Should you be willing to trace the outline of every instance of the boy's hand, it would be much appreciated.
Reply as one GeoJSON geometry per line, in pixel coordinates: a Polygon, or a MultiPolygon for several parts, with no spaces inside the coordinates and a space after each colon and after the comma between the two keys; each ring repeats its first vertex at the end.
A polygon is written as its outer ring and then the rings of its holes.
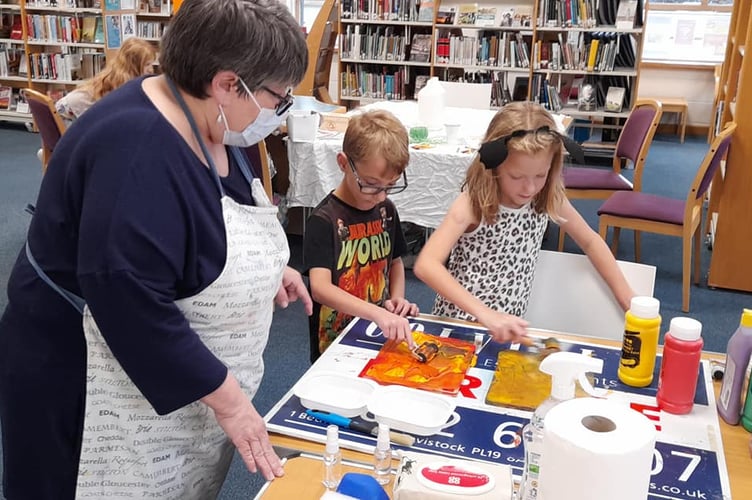
{"type": "Polygon", "coordinates": [[[383,303],[386,310],[400,316],[417,316],[419,313],[419,309],[417,305],[408,301],[404,298],[396,298],[387,300],[383,303]]]}
{"type": "Polygon", "coordinates": [[[389,339],[394,339],[406,342],[411,350],[414,346],[414,342],[411,329],[407,319],[380,307],[380,312],[374,321],[382,331],[385,337],[389,339]]]}
{"type": "Polygon", "coordinates": [[[496,342],[519,342],[520,338],[527,335],[528,322],[525,320],[516,316],[497,312],[489,309],[487,312],[477,318],[479,322],[489,330],[489,333],[496,342]]]}

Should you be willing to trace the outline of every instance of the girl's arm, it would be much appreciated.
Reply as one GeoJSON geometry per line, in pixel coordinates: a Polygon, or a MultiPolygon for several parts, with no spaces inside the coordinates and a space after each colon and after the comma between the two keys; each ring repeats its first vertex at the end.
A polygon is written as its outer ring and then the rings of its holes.
{"type": "Polygon", "coordinates": [[[635,294],[623,274],[605,241],[591,228],[569,201],[565,199],[562,209],[560,213],[566,221],[560,224],[561,228],[569,234],[588,257],[590,261],[609,287],[617,301],[625,312],[629,309],[631,299],[635,294]]]}
{"type": "Polygon", "coordinates": [[[505,341],[525,335],[527,322],[517,317],[497,312],[487,306],[455,280],[445,266],[452,249],[463,233],[479,224],[473,213],[469,197],[464,191],[453,203],[443,221],[428,240],[418,256],[413,271],[415,275],[438,293],[475,318],[487,328],[497,341],[505,341]]]}

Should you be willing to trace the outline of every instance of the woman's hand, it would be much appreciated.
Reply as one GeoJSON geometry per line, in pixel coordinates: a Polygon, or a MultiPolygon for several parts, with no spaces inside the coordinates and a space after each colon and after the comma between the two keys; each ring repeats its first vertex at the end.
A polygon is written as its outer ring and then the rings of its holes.
{"type": "Polygon", "coordinates": [[[403,317],[406,316],[416,316],[420,313],[417,304],[409,302],[404,298],[392,298],[394,299],[389,299],[384,302],[384,308],[388,311],[403,317]]]}
{"type": "Polygon", "coordinates": [[[489,333],[496,342],[519,342],[520,338],[527,335],[528,322],[525,320],[516,316],[502,313],[489,309],[476,319],[489,330],[489,333]]]}
{"type": "Polygon", "coordinates": [[[240,387],[234,376],[228,372],[226,379],[218,389],[200,400],[213,409],[216,420],[225,433],[235,446],[250,472],[260,472],[266,480],[272,480],[276,477],[280,477],[285,474],[281,461],[274,451],[269,438],[264,421],[240,387]]]}
{"type": "Polygon", "coordinates": [[[303,281],[301,274],[292,268],[288,266],[284,270],[282,282],[274,301],[282,308],[286,308],[290,303],[299,299],[303,302],[307,315],[311,315],[313,306],[311,298],[303,281]]]}

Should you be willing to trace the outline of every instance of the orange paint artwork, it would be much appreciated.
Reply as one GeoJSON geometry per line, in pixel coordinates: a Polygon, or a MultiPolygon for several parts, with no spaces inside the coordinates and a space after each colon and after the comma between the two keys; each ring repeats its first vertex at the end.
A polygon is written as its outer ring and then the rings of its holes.
{"type": "Polygon", "coordinates": [[[406,343],[388,340],[374,359],[366,365],[360,375],[385,385],[400,385],[435,392],[450,394],[457,394],[467,371],[475,363],[475,347],[472,343],[460,340],[441,337],[419,332],[413,332],[414,341],[420,352],[426,351],[426,346],[431,346],[430,351],[434,351],[434,346],[438,348],[435,354],[425,357],[426,361],[421,361],[425,356],[416,356],[409,348],[406,343]]]}

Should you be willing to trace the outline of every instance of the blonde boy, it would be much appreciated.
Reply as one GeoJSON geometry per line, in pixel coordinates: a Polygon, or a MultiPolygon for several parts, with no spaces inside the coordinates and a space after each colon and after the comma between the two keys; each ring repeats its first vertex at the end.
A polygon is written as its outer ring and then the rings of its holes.
{"type": "Polygon", "coordinates": [[[315,361],[355,315],[375,322],[387,337],[412,342],[409,324],[405,316],[418,314],[418,307],[404,299],[405,275],[401,257],[407,250],[396,208],[386,194],[402,192],[407,186],[405,170],[409,159],[408,138],[405,128],[391,113],[384,111],[370,111],[352,117],[345,134],[342,151],[337,156],[337,163],[344,176],[338,187],[315,208],[308,220],[304,240],[304,264],[309,276],[314,308],[310,321],[311,360],[315,361]]]}

